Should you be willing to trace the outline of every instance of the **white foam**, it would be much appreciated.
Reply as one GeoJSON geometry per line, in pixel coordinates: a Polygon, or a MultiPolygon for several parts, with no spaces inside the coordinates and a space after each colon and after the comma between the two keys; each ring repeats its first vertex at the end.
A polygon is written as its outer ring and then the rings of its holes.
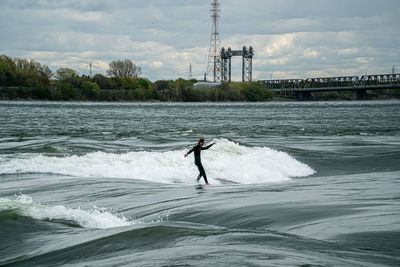
{"type": "Polygon", "coordinates": [[[138,221],[132,221],[125,217],[116,215],[104,209],[95,208],[91,210],[86,211],[79,208],[75,209],[66,207],[61,205],[57,206],[47,206],[34,203],[31,197],[27,195],[21,195],[14,201],[7,199],[0,199],[0,210],[9,209],[16,209],[20,215],[30,217],[37,220],[41,220],[73,222],[84,228],[89,228],[102,229],[126,226],[138,223],[138,221]]]}
{"type": "MultiPolygon", "coordinates": [[[[138,179],[161,183],[174,183],[193,184],[198,172],[196,167],[193,163],[192,155],[184,160],[183,156],[187,149],[167,152],[132,152],[124,154],[113,154],[101,152],[90,153],[83,156],[51,157],[40,155],[34,155],[4,160],[0,160],[0,173],[50,173],[67,175],[79,177],[126,178],[138,179]]],[[[294,159],[286,153],[265,147],[246,147],[224,139],[218,141],[217,145],[208,150],[202,152],[202,158],[203,164],[211,181],[219,183],[212,178],[222,179],[242,184],[253,184],[285,181],[293,177],[305,177],[313,174],[314,170],[308,166],[294,159]]]]}

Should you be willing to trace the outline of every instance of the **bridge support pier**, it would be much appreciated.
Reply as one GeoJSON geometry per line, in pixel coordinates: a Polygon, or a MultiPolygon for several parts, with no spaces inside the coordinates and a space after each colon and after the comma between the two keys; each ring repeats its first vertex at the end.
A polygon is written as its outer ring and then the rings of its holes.
{"type": "Polygon", "coordinates": [[[357,90],[353,92],[353,100],[366,100],[367,98],[367,90],[363,89],[361,90],[357,90]]]}
{"type": "Polygon", "coordinates": [[[300,100],[304,100],[304,101],[308,100],[312,100],[312,96],[311,92],[306,91],[304,92],[298,92],[297,97],[300,100]]]}

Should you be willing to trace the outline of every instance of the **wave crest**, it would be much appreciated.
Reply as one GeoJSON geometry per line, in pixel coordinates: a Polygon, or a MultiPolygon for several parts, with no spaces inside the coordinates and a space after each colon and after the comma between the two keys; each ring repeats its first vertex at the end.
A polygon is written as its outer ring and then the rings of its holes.
{"type": "Polygon", "coordinates": [[[71,225],[76,225],[84,228],[103,229],[126,226],[138,223],[125,217],[116,215],[104,209],[96,208],[87,211],[79,208],[75,209],[66,207],[61,205],[57,206],[48,206],[35,203],[29,195],[20,195],[15,201],[8,199],[0,199],[0,211],[14,211],[18,215],[35,219],[37,220],[54,221],[60,222],[71,225]]]}
{"type": "MultiPolygon", "coordinates": [[[[1,160],[1,167],[0,174],[11,173],[50,173],[81,177],[124,178],[140,179],[160,183],[174,183],[193,184],[198,172],[192,158],[183,159],[183,155],[188,150],[177,150],[166,152],[148,152],[144,151],[121,154],[116,154],[101,152],[90,153],[83,156],[51,157],[42,155],[33,155],[5,160],[1,160]]],[[[218,141],[217,145],[213,146],[210,150],[202,152],[202,161],[208,175],[214,184],[219,182],[213,179],[220,179],[242,184],[253,184],[285,181],[293,177],[304,177],[316,173],[309,166],[298,161],[286,153],[265,147],[247,147],[224,139],[218,141]]]]}

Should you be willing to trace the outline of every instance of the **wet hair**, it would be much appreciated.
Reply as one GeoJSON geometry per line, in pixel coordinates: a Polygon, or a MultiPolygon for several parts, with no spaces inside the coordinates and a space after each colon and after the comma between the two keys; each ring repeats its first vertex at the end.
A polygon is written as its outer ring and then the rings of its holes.
{"type": "Polygon", "coordinates": [[[200,138],[198,142],[199,145],[201,142],[204,142],[204,139],[202,138],[200,138]]]}

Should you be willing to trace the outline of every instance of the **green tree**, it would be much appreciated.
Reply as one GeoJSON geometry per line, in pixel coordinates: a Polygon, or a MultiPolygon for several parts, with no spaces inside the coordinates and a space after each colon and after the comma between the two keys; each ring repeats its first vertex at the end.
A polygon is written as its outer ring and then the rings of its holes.
{"type": "Polygon", "coordinates": [[[15,79],[16,66],[12,59],[4,55],[0,55],[0,86],[9,86],[14,85],[15,79]]]}
{"type": "Polygon", "coordinates": [[[228,83],[223,83],[219,86],[218,95],[218,100],[221,101],[225,101],[229,100],[229,98],[230,84],[228,83]]]}
{"type": "Polygon", "coordinates": [[[102,89],[110,89],[112,88],[110,79],[109,78],[105,76],[100,74],[95,74],[91,80],[91,81],[96,83],[102,89]]]}
{"type": "Polygon", "coordinates": [[[155,82],[154,85],[155,90],[162,93],[166,93],[165,92],[168,86],[169,82],[168,80],[159,80],[155,82]]]}
{"type": "Polygon", "coordinates": [[[82,85],[82,92],[86,99],[97,100],[100,95],[100,93],[101,91],[99,86],[95,82],[85,81],[82,85]]]}
{"type": "Polygon", "coordinates": [[[269,90],[255,83],[245,83],[244,86],[244,95],[246,96],[247,100],[253,102],[260,101],[264,101],[271,100],[273,97],[273,93],[269,90]]]}
{"type": "Polygon", "coordinates": [[[180,101],[181,99],[181,94],[182,96],[180,89],[180,84],[179,80],[175,81],[169,81],[166,91],[166,93],[168,100],[173,101],[180,101]]]}
{"type": "Polygon", "coordinates": [[[244,88],[246,85],[247,84],[239,83],[230,83],[229,85],[229,89],[227,93],[228,99],[231,101],[245,101],[246,99],[246,98],[243,93],[244,89],[244,88]]]}
{"type": "Polygon", "coordinates": [[[62,97],[64,100],[75,99],[76,99],[78,92],[76,88],[79,88],[80,86],[83,82],[83,78],[79,77],[77,71],[70,68],[61,68],[56,71],[55,77],[58,83],[58,85],[57,85],[61,92],[62,97]]]}
{"type": "Polygon", "coordinates": [[[46,100],[51,99],[51,93],[49,88],[37,87],[35,88],[33,88],[31,93],[32,95],[35,99],[46,100]]]}
{"type": "Polygon", "coordinates": [[[30,60],[21,58],[14,58],[14,62],[17,70],[17,76],[19,79],[18,85],[30,87],[39,87],[46,88],[50,86],[50,80],[52,76],[52,73],[48,66],[40,64],[40,63],[34,60],[30,60]]]}
{"type": "Polygon", "coordinates": [[[136,79],[140,86],[145,88],[148,89],[151,87],[151,83],[150,80],[143,78],[139,78],[137,79],[136,79]]]}
{"type": "Polygon", "coordinates": [[[129,90],[134,90],[139,87],[139,85],[136,80],[135,80],[131,78],[126,78],[126,77],[124,78],[120,78],[120,80],[124,89],[129,90]]]}
{"type": "Polygon", "coordinates": [[[61,68],[57,70],[55,76],[56,80],[57,80],[61,82],[67,82],[71,84],[73,84],[76,80],[78,76],[78,72],[77,71],[70,68],[61,68]]]}
{"type": "Polygon", "coordinates": [[[59,85],[59,89],[61,94],[61,98],[64,100],[77,100],[78,98],[78,92],[76,88],[71,84],[67,82],[63,82],[59,85]]]}

